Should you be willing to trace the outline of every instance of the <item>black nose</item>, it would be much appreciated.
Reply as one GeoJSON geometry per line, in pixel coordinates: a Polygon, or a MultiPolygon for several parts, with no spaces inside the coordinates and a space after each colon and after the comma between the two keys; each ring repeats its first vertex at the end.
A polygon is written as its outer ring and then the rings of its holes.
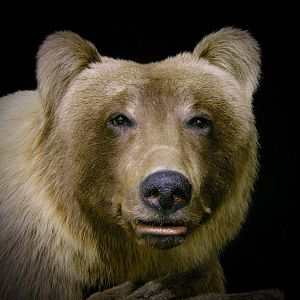
{"type": "Polygon", "coordinates": [[[176,211],[184,207],[189,203],[191,196],[192,187],[190,183],[187,178],[180,173],[175,171],[160,171],[152,174],[145,178],[140,187],[141,196],[143,200],[146,205],[151,207],[158,211],[165,213],[171,213],[176,211]]]}

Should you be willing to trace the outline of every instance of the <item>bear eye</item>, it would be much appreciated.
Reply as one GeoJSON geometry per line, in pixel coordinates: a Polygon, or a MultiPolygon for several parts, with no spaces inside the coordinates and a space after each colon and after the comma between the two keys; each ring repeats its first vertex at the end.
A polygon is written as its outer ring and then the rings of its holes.
{"type": "Polygon", "coordinates": [[[205,129],[210,127],[211,123],[210,125],[211,122],[207,117],[203,116],[196,116],[189,120],[188,125],[194,127],[201,129],[205,129]]]}
{"type": "Polygon", "coordinates": [[[116,127],[128,127],[132,125],[132,121],[126,116],[122,114],[120,114],[116,116],[111,119],[111,124],[116,127]]]}

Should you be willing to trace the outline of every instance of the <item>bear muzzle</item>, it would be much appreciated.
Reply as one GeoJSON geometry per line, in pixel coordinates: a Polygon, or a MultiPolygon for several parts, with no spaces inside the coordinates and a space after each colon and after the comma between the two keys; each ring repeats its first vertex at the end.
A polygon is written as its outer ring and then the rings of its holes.
{"type": "Polygon", "coordinates": [[[160,221],[141,221],[136,224],[135,228],[135,232],[139,239],[144,241],[149,246],[160,249],[167,249],[176,246],[184,241],[184,237],[188,231],[188,225],[176,222],[172,217],[174,213],[188,205],[191,199],[192,191],[192,186],[187,178],[177,171],[163,170],[151,174],[145,178],[140,187],[140,196],[144,204],[145,205],[153,210],[156,214],[160,216],[160,221]]]}

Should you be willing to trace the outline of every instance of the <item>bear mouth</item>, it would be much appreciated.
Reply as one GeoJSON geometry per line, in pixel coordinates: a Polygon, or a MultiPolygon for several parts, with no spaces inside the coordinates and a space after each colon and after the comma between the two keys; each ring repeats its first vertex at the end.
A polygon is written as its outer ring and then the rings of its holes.
{"type": "Polygon", "coordinates": [[[182,236],[186,234],[187,232],[187,225],[181,224],[163,223],[147,222],[143,222],[139,221],[135,229],[137,235],[140,236],[150,235],[159,237],[162,236],[182,236]]]}
{"type": "Polygon", "coordinates": [[[156,222],[138,221],[135,226],[135,232],[138,238],[138,242],[147,246],[158,249],[164,250],[172,248],[182,243],[183,243],[185,236],[188,231],[188,226],[185,224],[179,224],[167,222],[160,223],[156,222]]]}

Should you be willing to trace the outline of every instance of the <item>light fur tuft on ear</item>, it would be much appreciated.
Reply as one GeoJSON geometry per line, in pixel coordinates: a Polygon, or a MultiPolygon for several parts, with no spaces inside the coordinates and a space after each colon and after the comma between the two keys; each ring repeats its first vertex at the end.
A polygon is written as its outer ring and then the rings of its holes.
{"type": "Polygon", "coordinates": [[[247,96],[251,99],[253,94],[257,87],[260,73],[260,48],[256,40],[246,31],[230,27],[226,27],[203,38],[196,47],[193,53],[200,58],[205,58],[211,63],[225,70],[236,78],[245,90],[247,96]]]}
{"type": "Polygon", "coordinates": [[[101,60],[96,48],[93,44],[72,32],[66,31],[60,31],[48,36],[39,49],[37,56],[37,77],[38,87],[44,106],[46,116],[51,119],[56,108],[60,100],[63,96],[72,80],[85,68],[92,62],[100,62],[101,60]]]}

